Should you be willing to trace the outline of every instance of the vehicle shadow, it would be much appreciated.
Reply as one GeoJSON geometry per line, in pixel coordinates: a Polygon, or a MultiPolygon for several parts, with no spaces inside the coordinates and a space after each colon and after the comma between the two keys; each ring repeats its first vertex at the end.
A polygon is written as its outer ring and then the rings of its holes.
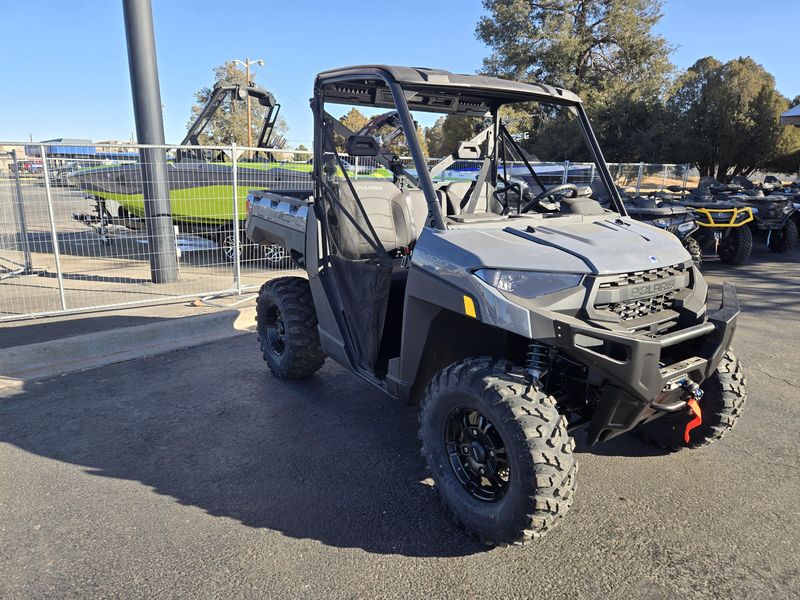
{"type": "Polygon", "coordinates": [[[586,442],[586,426],[571,432],[576,442],[575,452],[579,454],[590,454],[598,456],[611,456],[637,458],[645,457],[662,456],[670,453],[639,438],[632,432],[627,432],[604,442],[589,446],[586,442]]]}
{"type": "MultiPolygon", "coordinates": [[[[182,505],[199,507],[211,515],[233,519],[248,527],[273,529],[293,538],[317,540],[329,546],[361,549],[373,553],[425,557],[465,556],[487,550],[458,531],[440,507],[436,492],[425,480],[424,462],[418,450],[416,409],[390,400],[339,367],[326,365],[319,375],[287,385],[269,376],[263,366],[255,373],[236,372],[225,378],[194,349],[149,360],[150,372],[137,371],[132,363],[29,385],[17,395],[0,402],[0,440],[40,456],[81,466],[95,476],[137,481],[182,505]],[[182,373],[173,379],[158,372],[182,373]]],[[[247,337],[246,351],[252,352],[252,337],[247,337]]],[[[238,353],[238,344],[224,351],[238,353]]]]}

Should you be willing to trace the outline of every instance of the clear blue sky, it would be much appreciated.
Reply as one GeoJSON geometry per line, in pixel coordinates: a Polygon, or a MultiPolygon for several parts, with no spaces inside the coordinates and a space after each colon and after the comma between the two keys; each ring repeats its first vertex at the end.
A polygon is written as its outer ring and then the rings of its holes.
{"type": "MultiPolygon", "coordinates": [[[[435,66],[458,72],[475,72],[488,50],[475,38],[474,29],[482,10],[481,0],[461,0],[457,2],[405,0],[395,8],[388,2],[281,0],[248,2],[153,0],[154,16],[167,141],[178,142],[183,136],[195,90],[212,83],[212,68],[228,59],[263,58],[267,65],[257,71],[257,82],[276,94],[290,128],[289,139],[294,144],[311,139],[311,125],[308,105],[314,73],[327,68],[368,62],[435,66]]],[[[0,140],[36,140],[61,137],[128,139],[134,129],[121,0],[44,0],[17,2],[8,0],[0,8],[0,140]]],[[[703,56],[714,55],[722,61],[749,54],[775,76],[779,90],[791,98],[800,93],[799,0],[667,0],[658,31],[678,47],[671,60],[681,69],[703,56]]]]}

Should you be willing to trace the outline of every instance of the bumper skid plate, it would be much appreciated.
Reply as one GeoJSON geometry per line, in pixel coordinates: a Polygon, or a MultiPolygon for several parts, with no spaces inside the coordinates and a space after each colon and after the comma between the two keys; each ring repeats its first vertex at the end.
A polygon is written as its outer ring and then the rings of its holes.
{"type": "Polygon", "coordinates": [[[660,412],[682,408],[683,391],[680,382],[688,379],[700,384],[714,372],[730,344],[740,310],[734,287],[724,283],[722,291],[722,303],[718,310],[708,315],[704,323],[657,337],[628,334],[569,324],[557,321],[553,322],[556,344],[604,375],[608,382],[603,389],[589,427],[588,444],[602,441],[626,431],[660,412]],[[665,366],[662,361],[662,354],[665,349],[690,341],[699,349],[693,356],[665,366]]]}

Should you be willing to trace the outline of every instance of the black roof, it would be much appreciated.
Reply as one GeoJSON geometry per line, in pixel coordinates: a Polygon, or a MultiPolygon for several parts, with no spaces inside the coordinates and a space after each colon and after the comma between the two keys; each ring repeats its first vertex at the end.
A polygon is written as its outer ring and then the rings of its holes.
{"type": "MultiPolygon", "coordinates": [[[[350,80],[367,88],[372,87],[368,79],[372,77],[383,77],[395,81],[405,88],[440,90],[444,92],[453,91],[481,96],[495,97],[504,102],[523,101],[527,99],[553,100],[570,103],[579,103],[581,98],[566,89],[535,83],[525,83],[482,75],[456,74],[440,69],[421,67],[409,67],[385,65],[357,65],[328,70],[318,74],[316,84],[326,86],[326,96],[330,97],[327,84],[337,81],[350,80]]],[[[373,98],[372,102],[360,101],[354,97],[342,97],[341,99],[357,103],[383,105],[380,99],[373,98]]]]}

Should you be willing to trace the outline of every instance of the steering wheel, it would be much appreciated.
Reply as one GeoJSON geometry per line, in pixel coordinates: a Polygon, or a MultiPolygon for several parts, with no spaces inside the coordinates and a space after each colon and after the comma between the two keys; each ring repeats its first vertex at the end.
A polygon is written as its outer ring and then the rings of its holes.
{"type": "MultiPolygon", "coordinates": [[[[520,210],[521,213],[526,213],[546,198],[558,195],[566,197],[574,198],[578,196],[579,190],[577,185],[569,183],[563,183],[565,184],[560,184],[544,191],[528,201],[520,210]],[[571,195],[567,196],[566,192],[571,192],[571,195]]],[[[554,202],[557,199],[553,198],[554,202]]]]}
{"type": "Polygon", "coordinates": [[[503,207],[502,215],[508,214],[510,207],[505,201],[507,192],[516,192],[521,204],[524,192],[529,188],[525,184],[525,190],[523,190],[524,182],[510,178],[507,183],[502,176],[498,175],[498,180],[502,182],[505,186],[503,190],[495,189],[492,194],[493,198],[503,207]]]}

